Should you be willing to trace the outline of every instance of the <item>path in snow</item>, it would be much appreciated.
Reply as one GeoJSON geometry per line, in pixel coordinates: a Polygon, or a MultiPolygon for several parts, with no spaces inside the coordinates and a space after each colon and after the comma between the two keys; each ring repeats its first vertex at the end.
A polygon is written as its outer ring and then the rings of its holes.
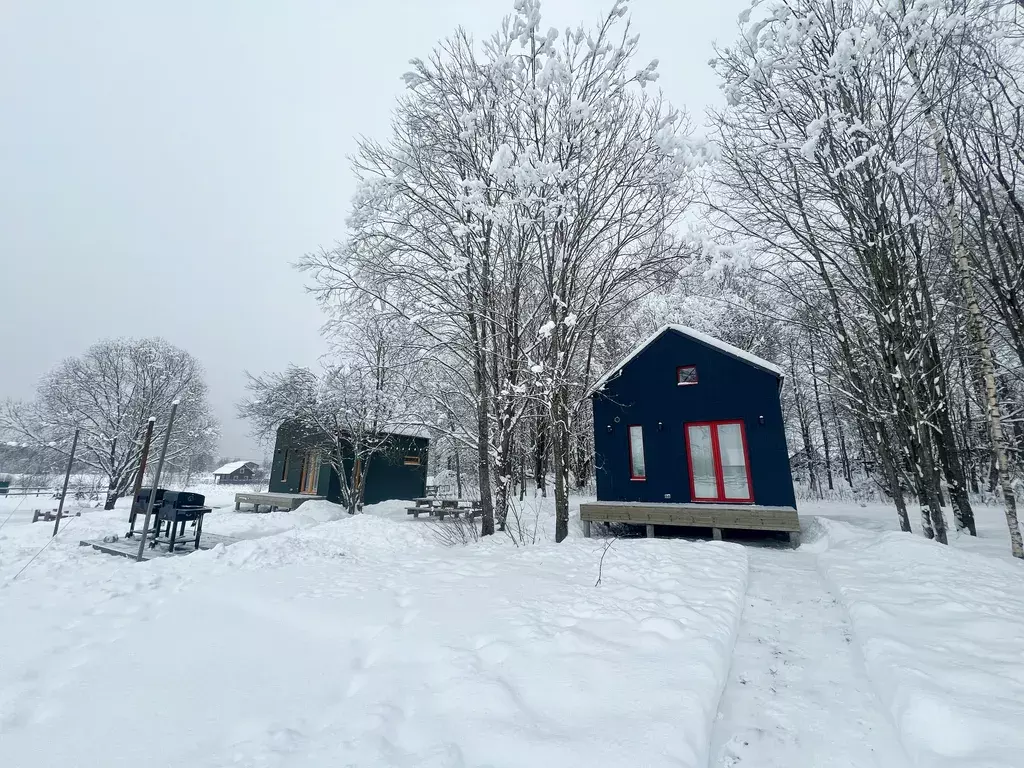
{"type": "Polygon", "coordinates": [[[842,608],[830,594],[816,567],[816,555],[811,552],[749,547],[748,589],[727,685],[721,701],[711,747],[711,765],[721,768],[900,768],[908,763],[891,724],[882,712],[851,640],[850,626],[842,608]]]}

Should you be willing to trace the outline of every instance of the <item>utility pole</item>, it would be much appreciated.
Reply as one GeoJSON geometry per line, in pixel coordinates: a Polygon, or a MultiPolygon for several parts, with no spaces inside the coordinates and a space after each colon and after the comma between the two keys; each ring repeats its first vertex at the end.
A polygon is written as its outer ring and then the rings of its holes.
{"type": "Polygon", "coordinates": [[[74,435],[68,462],[61,495],[59,502],[55,523],[52,536],[56,536],[58,532],[62,516],[63,509],[71,472],[80,429],[76,428],[74,435]]]}
{"type": "Polygon", "coordinates": [[[134,485],[129,523],[130,523],[130,531],[134,531],[134,525],[137,514],[136,501],[141,490],[149,452],[152,435],[155,423],[155,416],[148,419],[146,430],[137,477],[134,485]]]}
{"type": "Polygon", "coordinates": [[[179,401],[175,400],[172,405],[164,439],[150,495],[148,501],[137,557],[137,561],[142,562],[145,546],[147,541],[151,517],[168,446],[176,411],[179,401]]]}

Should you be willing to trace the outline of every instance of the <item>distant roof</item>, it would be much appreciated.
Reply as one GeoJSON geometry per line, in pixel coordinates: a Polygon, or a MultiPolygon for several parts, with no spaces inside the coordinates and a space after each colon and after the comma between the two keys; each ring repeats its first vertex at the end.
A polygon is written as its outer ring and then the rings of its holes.
{"type": "Polygon", "coordinates": [[[229,475],[241,468],[247,465],[259,466],[256,462],[248,461],[237,461],[228,463],[215,470],[212,474],[216,475],[229,475]]]}
{"type": "Polygon", "coordinates": [[[610,380],[654,341],[667,331],[671,330],[734,357],[755,367],[760,368],[782,379],[783,371],[776,365],[752,354],[709,335],[686,326],[671,324],[663,326],[641,343],[628,355],[603,375],[591,389],[591,393],[598,391],[610,380]]]}

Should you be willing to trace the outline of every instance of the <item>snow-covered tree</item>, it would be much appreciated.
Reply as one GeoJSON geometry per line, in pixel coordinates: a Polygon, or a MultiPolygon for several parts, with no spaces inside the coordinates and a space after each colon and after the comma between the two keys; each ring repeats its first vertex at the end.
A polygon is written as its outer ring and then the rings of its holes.
{"type": "Polygon", "coordinates": [[[283,372],[249,376],[247,387],[250,394],[238,407],[239,416],[249,421],[256,437],[271,441],[282,426],[313,453],[317,454],[334,469],[341,481],[342,500],[351,515],[361,508],[366,480],[374,465],[393,443],[395,433],[416,429],[420,419],[415,392],[410,383],[411,362],[406,355],[407,346],[387,320],[370,312],[357,317],[350,314],[343,336],[329,359],[338,361],[325,363],[319,371],[293,366],[283,372]]]}
{"type": "MultiPolygon", "coordinates": [[[[798,1],[756,3],[742,18],[743,32],[735,46],[721,49],[714,62],[730,104],[712,119],[722,159],[714,174],[710,202],[718,229],[717,243],[726,243],[786,307],[781,312],[811,330],[790,355],[814,351],[817,359],[792,368],[796,386],[806,381],[817,402],[825,382],[857,424],[865,449],[879,459],[882,483],[896,503],[903,529],[910,530],[904,494],[920,499],[924,532],[944,542],[943,493],[949,493],[957,529],[975,533],[967,480],[970,437],[957,424],[980,388],[995,478],[1001,482],[1014,555],[1022,554],[1008,459],[1010,435],[1002,421],[998,349],[975,286],[980,282],[997,296],[1014,277],[995,273],[974,253],[964,212],[973,193],[993,186],[967,180],[968,170],[997,178],[1016,163],[1016,136],[1001,134],[1005,153],[1001,171],[976,154],[970,161],[948,137],[962,130],[960,147],[997,148],[990,135],[982,140],[964,112],[992,112],[994,100],[1008,119],[1018,61],[1011,39],[1016,32],[1005,3],[950,0],[826,3],[798,1]],[[965,355],[967,379],[953,377],[953,361],[965,355]]],[[[1006,184],[1000,184],[999,202],[987,210],[1011,210],[1006,184]]],[[[806,443],[812,441],[813,421],[798,410],[806,443]]],[[[820,407],[816,407],[822,440],[829,434],[820,407]]],[[[992,198],[987,192],[973,196],[983,204],[992,198]]]]}
{"type": "MultiPolygon", "coordinates": [[[[405,75],[408,91],[396,108],[389,142],[362,141],[354,166],[361,185],[349,223],[351,235],[342,247],[306,258],[326,304],[341,295],[366,294],[410,324],[437,350],[436,359],[450,368],[449,380],[467,379],[472,400],[484,534],[503,524],[527,432],[532,426],[538,469],[549,454],[554,473],[557,541],[567,536],[569,475],[577,449],[584,394],[593,374],[595,343],[603,324],[672,275],[683,249],[674,231],[692,196],[691,172],[705,157],[688,139],[685,116],[645,88],[657,78],[657,62],[635,66],[637,39],[626,22],[627,4],[619,0],[598,28],[542,31],[539,2],[518,0],[515,13],[480,47],[461,31],[405,75]]],[[[577,459],[575,466],[584,474],[589,462],[577,459]]]]}
{"type": "Polygon", "coordinates": [[[0,417],[6,430],[20,442],[66,461],[76,427],[81,431],[75,455],[76,464],[86,470],[100,473],[108,479],[106,509],[112,509],[117,499],[129,490],[137,473],[148,419],[157,418],[152,445],[160,446],[172,402],[179,400],[166,460],[169,469],[183,469],[196,458],[214,452],[220,428],[210,413],[202,367],[190,354],[158,338],[103,341],[92,346],[80,357],[67,359],[42,379],[33,402],[6,402],[0,417]]]}

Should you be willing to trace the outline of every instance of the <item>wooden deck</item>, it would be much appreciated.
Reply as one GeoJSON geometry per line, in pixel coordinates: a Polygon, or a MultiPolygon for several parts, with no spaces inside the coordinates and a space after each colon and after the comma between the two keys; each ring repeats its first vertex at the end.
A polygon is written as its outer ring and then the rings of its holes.
{"type": "Polygon", "coordinates": [[[240,510],[241,504],[251,504],[256,513],[262,505],[268,507],[268,511],[274,511],[280,509],[287,511],[293,511],[306,501],[315,500],[322,500],[326,497],[313,495],[265,492],[255,493],[235,493],[235,509],[240,510]]]}
{"type": "MultiPolygon", "coordinates": [[[[88,546],[105,553],[134,559],[137,556],[140,538],[138,533],[134,538],[129,539],[118,536],[115,540],[106,542],[101,539],[97,540],[80,540],[80,546],[88,546]]],[[[159,558],[184,556],[196,551],[191,543],[175,547],[174,552],[169,552],[165,542],[162,538],[156,549],[152,549],[147,545],[144,550],[143,560],[149,560],[159,558]]],[[[203,532],[200,541],[200,550],[209,550],[220,544],[227,546],[241,540],[233,537],[203,532]]]]}
{"type": "Polygon", "coordinates": [[[580,515],[585,535],[589,537],[592,522],[637,524],[647,526],[647,536],[653,536],[655,525],[703,528],[711,528],[715,539],[721,539],[723,530],[767,531],[789,533],[794,544],[799,542],[800,522],[796,508],[736,504],[650,503],[599,501],[580,505],[580,515]]]}

